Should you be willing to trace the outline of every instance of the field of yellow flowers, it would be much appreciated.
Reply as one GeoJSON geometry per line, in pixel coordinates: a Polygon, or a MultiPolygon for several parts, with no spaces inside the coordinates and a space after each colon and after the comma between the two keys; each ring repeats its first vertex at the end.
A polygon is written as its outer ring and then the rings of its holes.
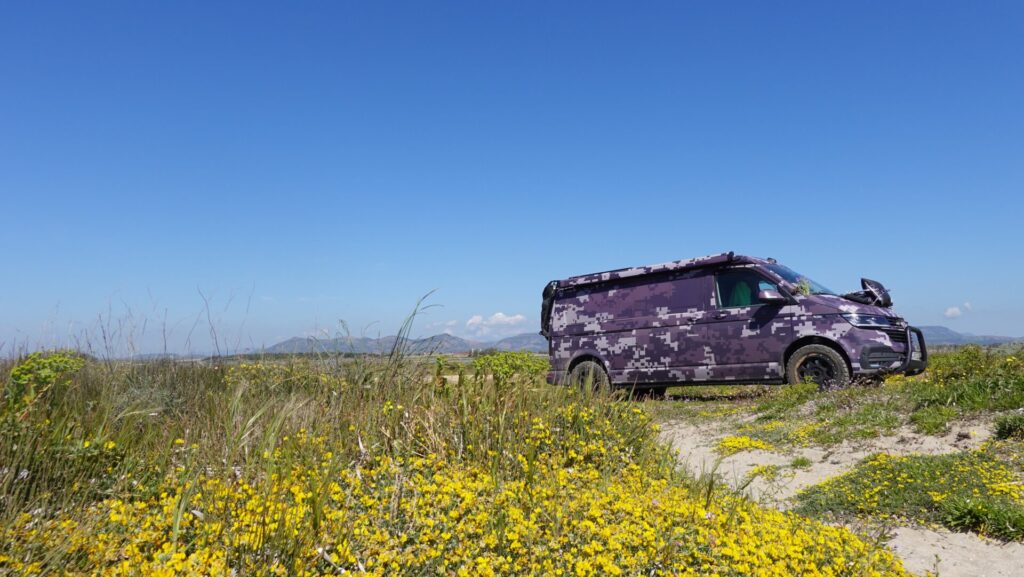
{"type": "Polygon", "coordinates": [[[900,563],[886,550],[843,529],[757,505],[722,488],[686,477],[656,440],[656,428],[640,405],[605,395],[549,386],[532,376],[479,374],[452,381],[433,377],[429,364],[409,357],[289,359],[247,363],[173,362],[102,362],[59,352],[25,357],[2,367],[5,380],[0,435],[0,575],[578,575],[850,575],[905,575],[900,563]]]}

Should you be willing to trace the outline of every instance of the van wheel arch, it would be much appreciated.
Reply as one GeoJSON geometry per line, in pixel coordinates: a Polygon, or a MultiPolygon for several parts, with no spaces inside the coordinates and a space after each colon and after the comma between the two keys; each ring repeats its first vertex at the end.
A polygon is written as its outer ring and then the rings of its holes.
{"type": "Polygon", "coordinates": [[[834,350],[841,356],[845,363],[847,370],[852,378],[853,370],[851,360],[845,351],[836,342],[824,337],[818,336],[805,336],[793,342],[785,351],[782,361],[783,376],[785,377],[787,367],[790,359],[795,352],[806,345],[822,345],[830,348],[834,350]]]}
{"type": "Polygon", "coordinates": [[[607,364],[598,356],[588,353],[584,353],[572,359],[566,370],[566,374],[570,373],[577,365],[585,361],[592,361],[597,363],[604,369],[605,373],[610,375],[607,364]]]}

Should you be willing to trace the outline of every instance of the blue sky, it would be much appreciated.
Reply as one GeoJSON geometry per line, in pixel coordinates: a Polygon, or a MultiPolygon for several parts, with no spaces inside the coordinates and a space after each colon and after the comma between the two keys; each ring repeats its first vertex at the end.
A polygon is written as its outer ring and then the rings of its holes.
{"type": "Polygon", "coordinates": [[[967,332],[1024,335],[1021,221],[1024,208],[1024,6],[1018,2],[698,3],[392,2],[250,3],[42,2],[7,4],[0,15],[0,241],[6,249],[0,304],[0,340],[5,347],[68,344],[84,333],[100,343],[102,329],[141,350],[170,350],[212,351],[210,324],[225,347],[245,349],[299,335],[335,333],[344,319],[353,333],[392,334],[420,296],[436,289],[414,331],[489,338],[536,330],[542,286],[556,277],[728,251],[773,257],[837,290],[855,290],[860,276],[880,279],[892,289],[897,310],[916,324],[942,324],[967,332]]]}

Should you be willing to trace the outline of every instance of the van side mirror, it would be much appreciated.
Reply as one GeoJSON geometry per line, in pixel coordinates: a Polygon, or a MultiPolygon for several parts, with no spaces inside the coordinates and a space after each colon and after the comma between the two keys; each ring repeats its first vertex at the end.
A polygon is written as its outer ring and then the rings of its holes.
{"type": "Polygon", "coordinates": [[[788,299],[782,295],[779,291],[771,289],[766,289],[758,292],[757,296],[760,303],[767,304],[784,304],[788,302],[788,299]]]}

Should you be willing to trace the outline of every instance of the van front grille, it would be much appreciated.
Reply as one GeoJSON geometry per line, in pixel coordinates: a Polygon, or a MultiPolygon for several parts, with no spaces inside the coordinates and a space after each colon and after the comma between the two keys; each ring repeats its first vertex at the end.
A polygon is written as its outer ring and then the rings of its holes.
{"type": "Polygon", "coordinates": [[[887,328],[881,330],[889,335],[891,341],[895,343],[905,344],[908,342],[907,339],[906,330],[897,328],[887,328]]]}
{"type": "Polygon", "coordinates": [[[880,329],[887,334],[894,343],[907,344],[906,323],[899,317],[892,316],[890,317],[886,317],[891,326],[880,329]]]}

